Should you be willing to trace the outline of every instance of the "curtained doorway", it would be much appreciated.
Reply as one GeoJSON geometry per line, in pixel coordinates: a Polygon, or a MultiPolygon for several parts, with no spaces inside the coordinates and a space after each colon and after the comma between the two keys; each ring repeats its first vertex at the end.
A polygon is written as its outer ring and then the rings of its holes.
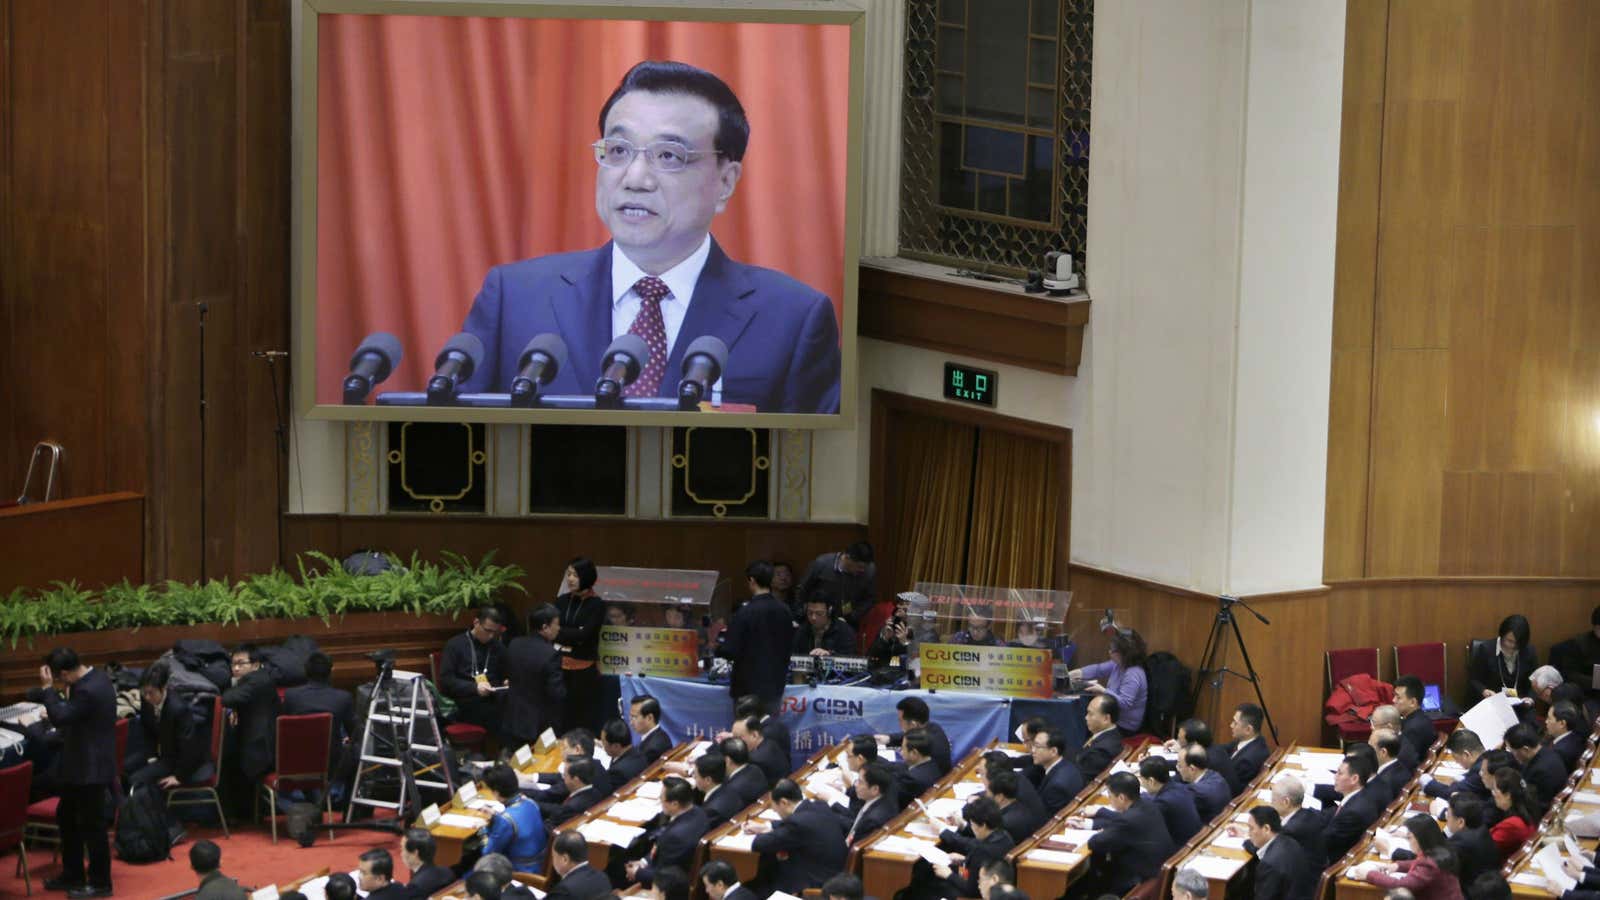
{"type": "Polygon", "coordinates": [[[916,581],[925,581],[1020,588],[1067,588],[1068,581],[1072,431],[965,406],[874,390],[873,395],[869,529],[878,560],[880,593],[908,591],[916,581]]]}

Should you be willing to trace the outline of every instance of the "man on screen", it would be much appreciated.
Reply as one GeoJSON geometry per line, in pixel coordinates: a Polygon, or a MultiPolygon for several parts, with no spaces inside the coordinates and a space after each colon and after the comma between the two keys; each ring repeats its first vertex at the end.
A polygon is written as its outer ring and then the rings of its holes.
{"type": "MultiPolygon", "coordinates": [[[[729,349],[720,387],[725,403],[752,404],[761,412],[837,413],[840,396],[839,330],[829,298],[785,274],[732,261],[710,235],[711,221],[728,206],[741,173],[750,127],[736,95],[717,75],[682,63],[646,61],[633,66],[599,112],[600,139],[592,145],[597,162],[596,211],[613,238],[599,249],[547,256],[499,266],[489,272],[463,327],[483,341],[486,356],[464,391],[506,391],[517,372],[520,352],[533,336],[553,331],[566,341],[570,359],[545,391],[558,394],[592,394],[606,347],[615,337],[632,332],[644,340],[652,355],[625,396],[677,397],[685,346],[705,334],[720,338],[729,349]]],[[[805,227],[805,223],[774,221],[771,228],[805,227]]]]}

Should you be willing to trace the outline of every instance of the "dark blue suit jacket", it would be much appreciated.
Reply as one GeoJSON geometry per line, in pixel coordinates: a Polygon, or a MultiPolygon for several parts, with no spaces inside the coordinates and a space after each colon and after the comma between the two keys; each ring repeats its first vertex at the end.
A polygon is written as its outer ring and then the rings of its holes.
{"type": "Polygon", "coordinates": [[[805,889],[819,887],[827,879],[843,870],[846,861],[845,828],[828,808],[819,802],[807,800],[801,803],[792,815],[775,824],[770,832],[756,836],[752,844],[753,851],[763,855],[771,855],[777,859],[773,888],[799,897],[805,889]]]}
{"type": "Polygon", "coordinates": [[[1134,802],[1127,810],[1106,818],[1103,827],[1090,838],[1087,844],[1092,853],[1100,887],[1119,896],[1126,893],[1141,882],[1158,874],[1165,860],[1176,848],[1160,814],[1153,803],[1141,799],[1134,802]]]}
{"type": "Polygon", "coordinates": [[[1180,780],[1175,779],[1168,782],[1152,799],[1159,810],[1175,843],[1182,845],[1200,831],[1204,824],[1200,819],[1191,787],[1180,780]]]}
{"type": "Polygon", "coordinates": [[[1038,792],[1048,813],[1054,815],[1071,802],[1084,787],[1085,777],[1071,761],[1063,759],[1058,762],[1044,775],[1038,792]]]}
{"type": "MultiPolygon", "coordinates": [[[[829,298],[785,274],[732,261],[714,240],[669,358],[658,396],[676,397],[684,349],[699,336],[718,336],[730,348],[721,388],[724,402],[754,404],[761,412],[834,413],[839,412],[841,360],[838,327],[829,298]]],[[[532,337],[549,332],[560,334],[568,345],[569,362],[544,390],[549,393],[591,395],[601,372],[601,359],[612,338],[611,247],[610,242],[595,250],[550,255],[494,267],[486,277],[462,328],[482,340],[486,353],[480,367],[463,386],[463,392],[507,391],[517,372],[518,355],[532,337]]]]}
{"type": "Polygon", "coordinates": [[[1196,782],[1189,785],[1191,792],[1194,796],[1197,812],[1202,822],[1209,822],[1225,807],[1232,801],[1233,795],[1226,779],[1218,772],[1207,769],[1196,782]]]}
{"type": "Polygon", "coordinates": [[[1351,795],[1336,808],[1325,807],[1323,811],[1326,824],[1323,834],[1326,858],[1322,866],[1330,865],[1344,856],[1361,838],[1364,832],[1379,819],[1387,801],[1368,788],[1364,787],[1351,795]]]}

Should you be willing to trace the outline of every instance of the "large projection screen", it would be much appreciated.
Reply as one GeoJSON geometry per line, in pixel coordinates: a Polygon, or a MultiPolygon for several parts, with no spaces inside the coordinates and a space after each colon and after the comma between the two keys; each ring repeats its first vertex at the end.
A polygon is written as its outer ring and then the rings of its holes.
{"type": "MultiPolygon", "coordinates": [[[[298,24],[293,221],[294,396],[297,412],[315,419],[812,428],[852,428],[856,398],[856,282],[860,237],[862,10],[841,1],[663,5],[302,0],[298,24]],[[345,382],[369,336],[391,334],[402,352],[384,379],[352,399],[345,382]],[[633,367],[609,353],[630,333],[647,352],[633,367]],[[595,404],[596,384],[605,376],[624,385],[635,370],[639,382],[595,404]],[[747,144],[737,156],[739,108],[747,124],[747,144]],[[429,384],[442,358],[454,380],[429,384]],[[618,86],[641,63],[627,90],[618,86]]],[[[366,355],[364,374],[384,368],[366,355]]]]}

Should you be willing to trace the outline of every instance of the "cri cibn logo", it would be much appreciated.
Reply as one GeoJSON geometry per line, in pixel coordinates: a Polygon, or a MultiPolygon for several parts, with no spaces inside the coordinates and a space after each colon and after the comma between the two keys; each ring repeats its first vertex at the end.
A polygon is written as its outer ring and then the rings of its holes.
{"type": "MultiPolygon", "coordinates": [[[[809,699],[810,708],[816,715],[852,718],[864,718],[864,701],[818,696],[809,699]]],[[[800,714],[804,713],[808,705],[808,698],[800,696],[786,696],[782,698],[781,712],[800,714]]]]}

